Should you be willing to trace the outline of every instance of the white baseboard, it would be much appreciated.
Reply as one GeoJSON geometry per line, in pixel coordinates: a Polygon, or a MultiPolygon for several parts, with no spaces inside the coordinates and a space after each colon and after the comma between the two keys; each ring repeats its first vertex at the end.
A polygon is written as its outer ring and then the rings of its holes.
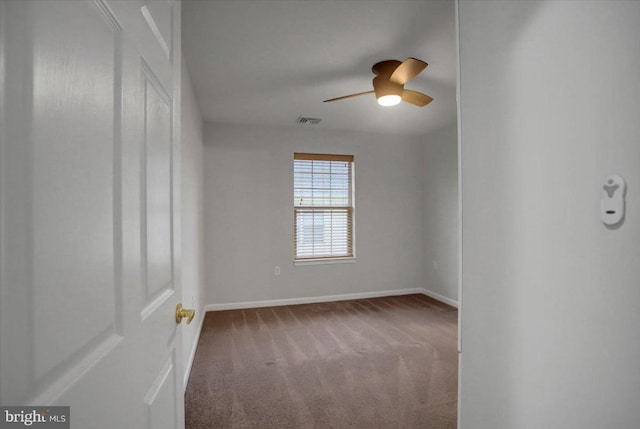
{"type": "Polygon", "coordinates": [[[452,299],[426,289],[421,289],[421,293],[439,301],[457,308],[459,307],[459,305],[458,301],[452,299]]]}
{"type": "Polygon", "coordinates": [[[412,289],[405,289],[381,291],[354,293],[334,295],[286,299],[272,300],[252,301],[231,303],[215,304],[210,304],[205,306],[205,311],[215,311],[253,308],[303,304],[361,299],[390,296],[409,295],[407,294],[425,293],[424,289],[418,288],[412,289]]]}
{"type": "Polygon", "coordinates": [[[381,291],[354,293],[333,295],[310,297],[273,300],[248,301],[242,302],[215,304],[210,304],[205,306],[205,312],[210,311],[216,311],[278,306],[303,304],[350,300],[372,298],[390,296],[396,296],[420,293],[457,308],[459,302],[423,288],[414,288],[412,289],[404,289],[381,291]]]}
{"type": "Polygon", "coordinates": [[[202,329],[206,315],[205,311],[203,311],[199,321],[198,329],[197,329],[196,333],[189,357],[185,365],[185,370],[183,386],[186,391],[187,385],[192,367],[200,337],[202,329]]]}

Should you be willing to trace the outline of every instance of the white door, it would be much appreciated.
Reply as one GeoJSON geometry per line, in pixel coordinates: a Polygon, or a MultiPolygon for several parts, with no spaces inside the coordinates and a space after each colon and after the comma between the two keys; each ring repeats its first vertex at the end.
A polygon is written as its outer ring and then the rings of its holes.
{"type": "Polygon", "coordinates": [[[1,1],[0,6],[0,85],[2,99],[0,119],[0,404],[19,406],[70,405],[71,428],[182,428],[184,424],[180,325],[174,319],[179,297],[179,194],[180,8],[179,2],[167,0],[87,1],[1,1]]]}

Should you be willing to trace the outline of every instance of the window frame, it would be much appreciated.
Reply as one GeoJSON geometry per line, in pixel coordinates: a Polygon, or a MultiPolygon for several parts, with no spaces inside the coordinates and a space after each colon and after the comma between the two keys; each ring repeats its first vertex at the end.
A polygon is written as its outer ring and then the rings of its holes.
{"type": "Polygon", "coordinates": [[[295,265],[305,265],[347,263],[355,262],[356,258],[355,237],[355,156],[348,155],[325,154],[294,152],[293,179],[293,192],[294,196],[293,209],[293,257],[295,265]],[[326,206],[314,205],[308,205],[302,206],[296,204],[296,168],[295,164],[296,160],[321,161],[341,161],[349,163],[349,174],[348,205],[330,205],[326,206]],[[342,210],[347,212],[347,248],[349,252],[347,254],[317,255],[306,257],[298,257],[298,234],[297,223],[299,211],[313,212],[314,210],[321,211],[342,210]]]}

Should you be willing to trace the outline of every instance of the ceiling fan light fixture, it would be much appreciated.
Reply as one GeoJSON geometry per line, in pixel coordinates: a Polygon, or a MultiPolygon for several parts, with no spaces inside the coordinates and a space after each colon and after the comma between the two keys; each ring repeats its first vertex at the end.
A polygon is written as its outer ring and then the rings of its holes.
{"type": "Polygon", "coordinates": [[[393,94],[389,94],[391,95],[386,95],[380,96],[377,100],[379,105],[384,106],[393,106],[398,104],[402,101],[401,96],[393,94]]]}
{"type": "Polygon", "coordinates": [[[399,104],[402,99],[403,85],[390,81],[384,76],[379,75],[373,79],[373,85],[377,100],[379,105],[384,106],[393,106],[399,104]]]}
{"type": "Polygon", "coordinates": [[[330,102],[357,97],[374,92],[379,105],[384,106],[393,106],[398,104],[402,101],[421,107],[426,105],[433,101],[432,97],[417,91],[404,89],[404,85],[427,67],[427,63],[421,60],[410,57],[403,62],[396,60],[385,60],[377,63],[372,67],[372,71],[376,76],[372,79],[373,91],[366,91],[325,100],[323,102],[330,102]]]}

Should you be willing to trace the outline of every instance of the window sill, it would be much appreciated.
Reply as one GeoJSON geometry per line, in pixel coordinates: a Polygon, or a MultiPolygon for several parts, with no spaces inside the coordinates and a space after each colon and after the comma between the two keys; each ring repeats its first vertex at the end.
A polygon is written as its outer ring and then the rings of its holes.
{"type": "Polygon", "coordinates": [[[356,263],[356,257],[345,257],[343,258],[328,258],[314,259],[294,260],[294,266],[315,265],[338,264],[352,263],[356,263]]]}

